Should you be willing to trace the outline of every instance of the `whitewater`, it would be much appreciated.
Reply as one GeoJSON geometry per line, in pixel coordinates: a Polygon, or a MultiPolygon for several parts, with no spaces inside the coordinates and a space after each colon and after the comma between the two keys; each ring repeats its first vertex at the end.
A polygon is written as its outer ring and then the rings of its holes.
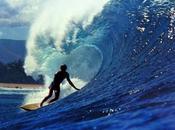
{"type": "MultiPolygon", "coordinates": [[[[174,0],[98,0],[95,1],[91,0],[84,1],[78,0],[54,0],[45,3],[37,17],[31,27],[26,47],[27,53],[24,66],[26,73],[36,78],[39,75],[44,75],[46,87],[43,91],[45,92],[53,77],[55,72],[59,69],[59,65],[66,63],[72,80],[76,86],[82,89],[76,92],[69,89],[71,87],[65,82],[61,87],[61,99],[54,104],[40,109],[36,111],[19,113],[15,118],[1,122],[0,129],[24,129],[28,130],[41,129],[76,129],[102,129],[106,130],[111,129],[153,130],[157,129],[164,130],[175,130],[175,50],[175,4],[174,0]]],[[[30,93],[24,98],[24,102],[32,102],[33,100],[30,93]]],[[[35,95],[41,96],[41,93],[35,95]]]]}

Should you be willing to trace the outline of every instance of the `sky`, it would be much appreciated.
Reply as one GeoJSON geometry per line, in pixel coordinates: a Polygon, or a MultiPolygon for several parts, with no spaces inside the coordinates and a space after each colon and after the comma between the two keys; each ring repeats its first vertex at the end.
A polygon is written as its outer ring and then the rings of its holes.
{"type": "MultiPolygon", "coordinates": [[[[53,5],[51,4],[55,1],[53,0],[0,0],[0,39],[10,39],[23,40],[27,40],[31,26],[34,22],[35,23],[36,18],[37,18],[43,15],[40,14],[43,9],[44,9],[45,5],[43,4],[47,4],[48,7],[52,7],[50,8],[51,12],[52,10],[53,5]]],[[[86,2],[87,4],[90,3],[89,5],[91,5],[91,0],[85,0],[88,2],[86,2]]],[[[59,3],[64,4],[64,0],[61,0],[61,2],[56,2],[59,3]]],[[[96,3],[99,2],[98,0],[95,4],[92,4],[92,9],[96,3]]],[[[104,3],[102,2],[99,3],[99,5],[101,5],[100,3],[104,3]]],[[[107,0],[103,0],[101,1],[105,1],[107,0]]],[[[79,7],[79,5],[76,6],[79,7]]],[[[49,22],[47,21],[46,21],[44,22],[49,22]]],[[[80,0],[76,0],[78,1],[80,0]]]]}
{"type": "Polygon", "coordinates": [[[30,27],[38,13],[37,13],[41,7],[43,2],[41,1],[43,0],[0,0],[0,39],[10,39],[25,40],[27,39],[30,27]]]}

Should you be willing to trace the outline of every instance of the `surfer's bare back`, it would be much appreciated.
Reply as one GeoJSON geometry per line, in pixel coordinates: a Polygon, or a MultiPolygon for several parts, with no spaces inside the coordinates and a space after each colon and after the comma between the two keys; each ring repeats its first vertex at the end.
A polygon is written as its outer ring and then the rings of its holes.
{"type": "Polygon", "coordinates": [[[69,73],[67,71],[66,73],[67,67],[65,64],[60,66],[60,71],[58,71],[55,75],[54,79],[49,88],[50,89],[49,92],[48,96],[45,97],[40,104],[40,107],[42,107],[44,102],[47,101],[52,95],[54,91],[55,95],[55,98],[49,101],[49,103],[53,102],[59,99],[60,91],[60,85],[64,79],[67,79],[68,82],[74,89],[79,90],[79,89],[75,87],[75,86],[72,82],[69,77],[69,73]]]}

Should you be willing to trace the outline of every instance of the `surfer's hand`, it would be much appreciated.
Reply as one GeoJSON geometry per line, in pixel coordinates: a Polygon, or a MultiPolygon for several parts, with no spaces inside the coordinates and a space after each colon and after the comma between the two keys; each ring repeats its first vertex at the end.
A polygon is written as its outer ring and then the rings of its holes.
{"type": "Polygon", "coordinates": [[[77,87],[73,86],[74,89],[79,90],[81,89],[75,88],[77,87]]]}
{"type": "Polygon", "coordinates": [[[77,88],[76,88],[76,90],[81,90],[77,88]]]}

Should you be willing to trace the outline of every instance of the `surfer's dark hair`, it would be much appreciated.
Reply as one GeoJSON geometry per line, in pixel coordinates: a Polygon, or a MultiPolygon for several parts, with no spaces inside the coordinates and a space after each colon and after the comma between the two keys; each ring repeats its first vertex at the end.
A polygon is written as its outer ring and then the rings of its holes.
{"type": "Polygon", "coordinates": [[[68,65],[64,64],[60,66],[60,68],[62,71],[66,71],[67,70],[67,66],[68,65]]]}

